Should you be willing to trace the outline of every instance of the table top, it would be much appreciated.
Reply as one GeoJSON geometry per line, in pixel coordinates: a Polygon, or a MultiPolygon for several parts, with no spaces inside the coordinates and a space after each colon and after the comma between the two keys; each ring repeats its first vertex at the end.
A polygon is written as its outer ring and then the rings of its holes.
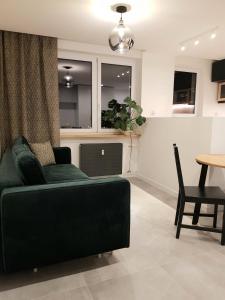
{"type": "Polygon", "coordinates": [[[225,154],[201,154],[196,157],[196,161],[201,164],[204,164],[210,166],[216,167],[225,168],[225,154]]]}

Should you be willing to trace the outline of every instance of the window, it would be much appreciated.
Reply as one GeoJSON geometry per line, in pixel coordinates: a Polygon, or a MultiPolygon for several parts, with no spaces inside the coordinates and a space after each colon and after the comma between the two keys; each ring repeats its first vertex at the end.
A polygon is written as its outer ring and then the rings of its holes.
{"type": "Polygon", "coordinates": [[[176,114],[194,114],[195,112],[196,89],[197,73],[192,72],[176,71],[175,71],[174,78],[174,83],[173,104],[173,113],[176,114]]]}
{"type": "MultiPolygon", "coordinates": [[[[141,83],[136,81],[136,70],[140,71],[140,60],[127,58],[113,57],[104,57],[70,51],[60,50],[58,60],[59,94],[59,100],[60,118],[61,132],[72,132],[70,131],[84,132],[113,131],[113,125],[106,122],[106,116],[102,119],[102,114],[109,109],[108,105],[111,100],[116,99],[119,105],[123,104],[125,97],[131,97],[136,100],[136,93],[137,87],[141,83]]],[[[138,96],[140,97],[140,91],[138,88],[138,96]]]]}
{"type": "Polygon", "coordinates": [[[74,128],[87,129],[92,128],[92,62],[67,59],[59,59],[58,62],[59,88],[59,100],[60,118],[60,122],[61,128],[74,128]]]}
{"type": "MultiPolygon", "coordinates": [[[[127,97],[131,97],[131,82],[132,68],[131,66],[111,64],[106,63],[102,63],[101,66],[101,116],[103,117],[109,108],[108,105],[110,101],[114,99],[117,100],[118,104],[123,104],[124,99],[127,97]]],[[[108,121],[104,121],[102,117],[101,124],[101,128],[112,128],[112,124],[108,121]]]]}

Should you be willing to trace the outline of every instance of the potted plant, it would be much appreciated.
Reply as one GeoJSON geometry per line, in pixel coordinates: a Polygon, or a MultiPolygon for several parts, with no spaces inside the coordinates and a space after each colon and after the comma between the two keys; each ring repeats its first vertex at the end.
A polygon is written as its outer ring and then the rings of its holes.
{"type": "Polygon", "coordinates": [[[108,104],[108,110],[103,110],[102,113],[102,127],[109,128],[113,128],[121,130],[124,134],[130,134],[145,123],[146,122],[146,118],[142,116],[142,112],[143,110],[140,105],[139,105],[133,100],[129,97],[125,98],[125,99],[123,104],[118,103],[118,101],[114,99],[110,100],[108,104]]]}

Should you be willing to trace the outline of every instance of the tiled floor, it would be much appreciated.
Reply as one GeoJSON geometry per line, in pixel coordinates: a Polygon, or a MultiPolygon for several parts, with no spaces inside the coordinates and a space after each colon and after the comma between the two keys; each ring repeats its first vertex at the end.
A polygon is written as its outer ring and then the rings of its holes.
{"type": "MultiPolygon", "coordinates": [[[[0,277],[0,300],[62,300],[83,299],[110,300],[181,299],[225,299],[225,247],[220,246],[218,234],[205,233],[187,230],[182,230],[180,240],[175,240],[175,228],[173,224],[174,218],[176,199],[135,179],[130,179],[136,185],[132,185],[131,232],[131,248],[115,251],[112,255],[106,254],[101,258],[94,256],[43,268],[37,273],[27,271],[0,277]]],[[[187,223],[191,220],[186,218],[187,223]]]]}

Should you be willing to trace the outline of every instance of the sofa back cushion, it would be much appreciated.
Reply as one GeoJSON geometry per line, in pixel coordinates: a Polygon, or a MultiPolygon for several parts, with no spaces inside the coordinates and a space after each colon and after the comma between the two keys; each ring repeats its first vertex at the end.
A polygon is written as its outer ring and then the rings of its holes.
{"type": "Polygon", "coordinates": [[[24,183],[25,184],[30,185],[41,184],[45,184],[46,182],[41,164],[35,156],[31,151],[28,145],[24,144],[18,144],[16,142],[12,148],[12,151],[17,171],[18,174],[24,183]]]}
{"type": "Polygon", "coordinates": [[[30,146],[27,140],[24,136],[20,136],[16,138],[14,142],[14,145],[20,145],[24,144],[31,150],[30,146]]]}
{"type": "Polygon", "coordinates": [[[3,189],[9,187],[23,186],[24,184],[20,177],[17,173],[17,171],[11,149],[7,149],[3,155],[3,156],[0,162],[0,196],[3,189]]]}

